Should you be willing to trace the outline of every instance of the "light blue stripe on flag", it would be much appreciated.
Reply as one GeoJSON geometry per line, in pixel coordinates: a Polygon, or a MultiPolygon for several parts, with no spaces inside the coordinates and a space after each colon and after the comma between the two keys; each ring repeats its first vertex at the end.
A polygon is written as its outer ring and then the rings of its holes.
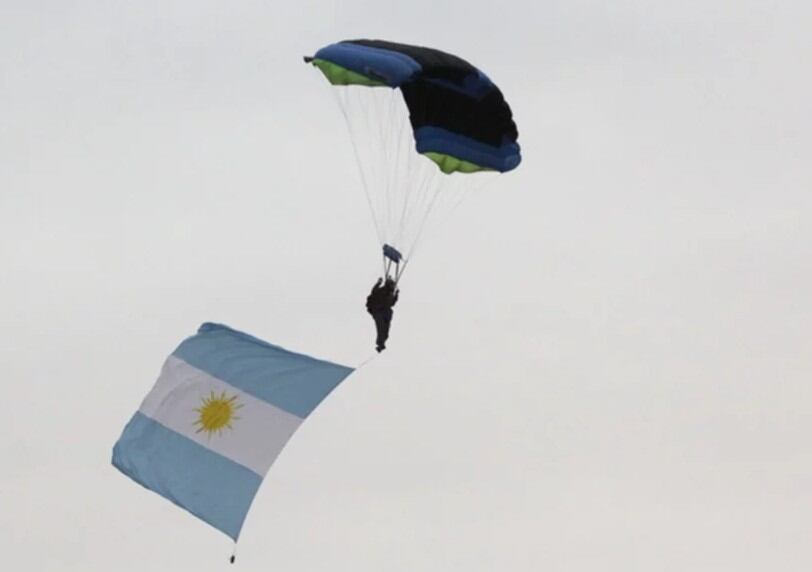
{"type": "Polygon", "coordinates": [[[252,395],[301,418],[306,418],[312,411],[354,369],[286,350],[220,324],[204,323],[199,329],[198,333],[182,342],[173,354],[191,365],[252,395]]]}
{"type": "Polygon", "coordinates": [[[135,481],[165,497],[236,540],[238,536],[247,512],[263,477],[171,430],[136,411],[113,450],[113,465],[135,481]]]}

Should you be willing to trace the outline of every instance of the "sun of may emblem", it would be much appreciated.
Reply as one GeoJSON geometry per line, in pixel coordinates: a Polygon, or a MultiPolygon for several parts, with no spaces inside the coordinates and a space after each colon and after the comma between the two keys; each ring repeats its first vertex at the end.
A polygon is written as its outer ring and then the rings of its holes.
{"type": "Polygon", "coordinates": [[[212,390],[210,395],[202,399],[201,406],[194,409],[198,414],[198,418],[193,425],[199,426],[196,433],[205,432],[210,436],[216,433],[220,435],[223,429],[233,429],[232,422],[240,418],[234,414],[238,410],[244,406],[237,402],[237,396],[235,395],[229,397],[224,390],[219,396],[212,390]]]}

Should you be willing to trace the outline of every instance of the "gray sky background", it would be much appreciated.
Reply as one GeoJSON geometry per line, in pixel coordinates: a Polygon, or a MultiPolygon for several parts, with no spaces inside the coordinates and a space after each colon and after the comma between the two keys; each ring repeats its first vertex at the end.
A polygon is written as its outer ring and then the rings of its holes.
{"type": "Polygon", "coordinates": [[[232,547],[229,539],[122,476],[109,465],[111,446],[155,379],[165,356],[203,321],[219,321],[284,346],[354,366],[370,355],[374,329],[362,303],[378,268],[377,246],[342,119],[324,81],[300,56],[341,38],[377,37],[444,48],[479,64],[503,89],[518,121],[525,163],[472,197],[426,243],[406,277],[388,352],[349,379],[303,426],[270,472],[246,521],[237,560],[240,570],[465,571],[803,571],[812,568],[812,388],[812,224],[812,152],[810,2],[685,0],[681,1],[375,2],[45,1],[0,0],[0,367],[3,406],[0,416],[0,553],[7,570],[222,570],[232,547]]]}

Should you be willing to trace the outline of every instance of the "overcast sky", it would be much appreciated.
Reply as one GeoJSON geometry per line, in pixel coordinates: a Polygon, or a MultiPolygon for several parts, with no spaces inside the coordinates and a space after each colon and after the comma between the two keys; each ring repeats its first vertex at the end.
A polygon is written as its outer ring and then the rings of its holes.
{"type": "Polygon", "coordinates": [[[378,247],[342,118],[323,79],[300,58],[335,40],[367,36],[433,46],[462,55],[498,82],[514,110],[524,157],[521,167],[471,197],[422,247],[404,282],[387,351],[345,382],[302,427],[272,468],[245,523],[237,563],[240,570],[443,571],[802,571],[812,568],[812,296],[812,142],[810,2],[757,0],[452,2],[147,0],[138,2],[0,0],[0,435],[0,550],[4,571],[223,570],[232,547],[227,537],[126,478],[110,465],[111,446],[155,380],[165,357],[203,321],[219,321],[292,349],[355,366],[371,355],[374,331],[362,303],[379,267],[378,247]]]}

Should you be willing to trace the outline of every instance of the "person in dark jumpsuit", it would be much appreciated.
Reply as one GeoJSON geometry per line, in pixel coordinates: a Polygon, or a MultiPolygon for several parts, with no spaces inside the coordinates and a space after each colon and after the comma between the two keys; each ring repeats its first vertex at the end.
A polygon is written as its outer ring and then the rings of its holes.
{"type": "Polygon", "coordinates": [[[366,308],[373,318],[375,322],[377,332],[376,343],[376,350],[380,353],[385,347],[386,340],[388,339],[391,322],[393,315],[393,307],[398,299],[399,290],[397,288],[395,281],[388,277],[385,280],[381,278],[376,282],[366,300],[366,308]]]}

